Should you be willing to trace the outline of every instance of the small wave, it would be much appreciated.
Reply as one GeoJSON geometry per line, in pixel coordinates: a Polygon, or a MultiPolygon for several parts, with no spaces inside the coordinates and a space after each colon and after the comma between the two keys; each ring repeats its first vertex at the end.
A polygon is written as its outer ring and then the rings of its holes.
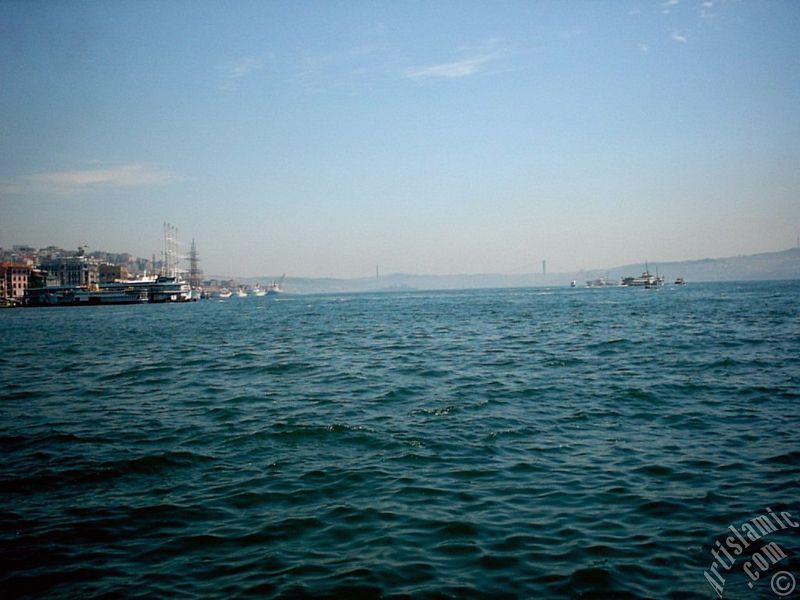
{"type": "Polygon", "coordinates": [[[211,457],[190,452],[177,451],[104,462],[90,462],[79,468],[46,468],[25,476],[4,480],[0,479],[0,491],[27,492],[42,490],[52,487],[71,486],[80,483],[86,484],[107,482],[123,477],[145,475],[157,475],[168,470],[188,467],[213,460],[211,457]]]}
{"type": "Polygon", "coordinates": [[[455,405],[448,405],[443,407],[429,407],[418,409],[411,411],[411,415],[421,413],[426,414],[432,416],[448,416],[458,409],[455,405]]]}
{"type": "Polygon", "coordinates": [[[268,365],[247,365],[236,367],[231,367],[227,372],[244,373],[258,373],[268,375],[281,375],[302,372],[308,372],[316,367],[311,363],[302,361],[294,361],[290,362],[284,362],[268,365]]]}
{"type": "Polygon", "coordinates": [[[651,465],[647,465],[635,468],[632,472],[639,473],[653,477],[664,478],[669,478],[674,474],[674,470],[666,465],[653,464],[651,465]]]}
{"type": "Polygon", "coordinates": [[[623,351],[625,346],[629,345],[630,341],[626,338],[613,338],[592,343],[586,346],[587,350],[600,353],[608,352],[610,354],[623,351]]]}
{"type": "Polygon", "coordinates": [[[159,375],[172,372],[176,370],[176,366],[171,364],[155,365],[148,365],[131,367],[120,371],[116,371],[103,375],[98,379],[101,381],[131,380],[145,380],[150,381],[153,375],[159,375]]]}
{"type": "Polygon", "coordinates": [[[686,507],[682,505],[668,500],[652,500],[641,504],[636,508],[640,511],[649,515],[657,517],[664,517],[673,516],[682,512],[686,507]]]}
{"type": "Polygon", "coordinates": [[[193,466],[193,465],[211,462],[214,460],[212,456],[188,451],[170,451],[163,453],[143,456],[112,463],[108,469],[124,475],[129,473],[138,474],[155,474],[167,469],[193,466]]]}
{"type": "MultiPolygon", "coordinates": [[[[659,397],[653,393],[642,388],[636,387],[629,387],[623,390],[624,397],[625,399],[638,400],[653,402],[659,400],[659,397]]],[[[653,415],[649,413],[646,416],[651,419],[653,415]]]]}
{"type": "Polygon", "coordinates": [[[24,388],[15,389],[11,387],[7,387],[3,394],[3,400],[7,401],[30,400],[35,399],[40,397],[42,393],[24,388]]]}
{"type": "Polygon", "coordinates": [[[584,363],[583,359],[572,356],[557,356],[555,357],[548,357],[542,360],[542,366],[549,368],[555,368],[572,367],[580,365],[584,363]]]}
{"type": "Polygon", "coordinates": [[[410,400],[418,396],[419,392],[415,387],[399,387],[385,391],[379,398],[380,400],[390,402],[410,400]]]}
{"type": "Polygon", "coordinates": [[[486,569],[492,571],[501,570],[505,570],[517,567],[520,562],[519,558],[513,555],[506,555],[484,554],[479,557],[477,564],[482,569],[486,569]]]}
{"type": "Polygon", "coordinates": [[[94,436],[82,436],[69,433],[48,433],[46,434],[29,436],[21,435],[12,435],[0,436],[0,447],[7,447],[9,450],[29,447],[46,446],[53,444],[98,444],[110,442],[109,438],[94,436]]]}
{"type": "Polygon", "coordinates": [[[719,359],[699,365],[702,370],[707,370],[728,369],[733,368],[739,365],[738,361],[730,357],[726,357],[719,359]]]}
{"type": "Polygon", "coordinates": [[[479,529],[475,524],[467,521],[454,521],[441,524],[435,528],[440,535],[450,538],[455,537],[466,537],[473,538],[479,536],[479,529]]]}
{"type": "Polygon", "coordinates": [[[397,445],[395,441],[379,434],[375,431],[360,425],[351,425],[344,423],[332,423],[327,425],[317,424],[297,424],[280,422],[275,424],[266,432],[271,437],[284,440],[300,442],[318,440],[322,441],[327,439],[338,440],[342,443],[350,443],[359,444],[374,448],[378,448],[397,445]]]}
{"type": "Polygon", "coordinates": [[[448,541],[434,545],[433,550],[436,554],[440,553],[446,555],[462,557],[478,555],[481,551],[480,548],[473,542],[456,542],[448,541]]]}
{"type": "Polygon", "coordinates": [[[580,593],[584,593],[588,592],[597,593],[603,591],[610,591],[614,589],[617,582],[613,572],[608,569],[597,567],[588,567],[575,570],[570,576],[568,584],[573,591],[580,593]]]}
{"type": "Polygon", "coordinates": [[[800,464],[800,451],[795,450],[788,452],[772,456],[767,459],[767,463],[776,464],[788,465],[796,467],[800,464]]]}

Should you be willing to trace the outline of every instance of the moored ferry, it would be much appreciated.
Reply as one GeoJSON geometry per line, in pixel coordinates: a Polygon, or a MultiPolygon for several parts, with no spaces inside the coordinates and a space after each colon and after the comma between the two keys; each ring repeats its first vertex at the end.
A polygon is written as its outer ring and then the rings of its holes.
{"type": "Polygon", "coordinates": [[[116,291],[130,287],[137,290],[146,290],[148,298],[148,302],[153,303],[178,302],[192,301],[192,292],[188,283],[177,277],[159,276],[154,278],[123,281],[115,283],[105,284],[100,286],[100,290],[114,290],[116,291]]]}
{"type": "Polygon", "coordinates": [[[147,289],[137,289],[133,287],[128,287],[115,290],[101,289],[91,290],[85,287],[60,286],[56,287],[34,288],[26,290],[25,306],[60,306],[140,304],[149,302],[147,289]]]}
{"type": "Polygon", "coordinates": [[[183,302],[192,300],[191,291],[187,283],[175,277],[157,277],[103,284],[97,287],[90,288],[85,286],[57,286],[26,289],[25,305],[32,306],[96,305],[183,302]]]}

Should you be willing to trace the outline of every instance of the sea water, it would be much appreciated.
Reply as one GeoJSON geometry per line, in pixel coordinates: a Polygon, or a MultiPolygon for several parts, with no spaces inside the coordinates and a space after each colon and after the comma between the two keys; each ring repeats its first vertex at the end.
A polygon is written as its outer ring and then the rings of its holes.
{"type": "MultiPolygon", "coordinates": [[[[800,282],[695,284],[658,289],[518,289],[269,297],[164,305],[24,309],[0,311],[0,587],[2,596],[99,597],[510,597],[555,598],[717,597],[706,577],[715,543],[731,526],[773,509],[800,517],[800,282]]],[[[726,598],[770,594],[768,573],[755,584],[735,566],[724,574],[726,598]]],[[[778,567],[800,577],[798,529],[771,535],[788,554],[778,567]]]]}

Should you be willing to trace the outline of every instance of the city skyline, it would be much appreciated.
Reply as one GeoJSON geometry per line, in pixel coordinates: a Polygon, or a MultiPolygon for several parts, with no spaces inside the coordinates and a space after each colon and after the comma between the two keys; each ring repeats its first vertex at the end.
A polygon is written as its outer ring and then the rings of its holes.
{"type": "Polygon", "coordinates": [[[161,222],[175,222],[186,248],[194,237],[206,272],[251,277],[285,272],[306,277],[357,277],[380,271],[428,274],[537,272],[544,259],[550,272],[567,272],[642,261],[674,261],[781,250],[793,245],[800,222],[800,79],[799,7],[792,2],[665,1],[655,2],[559,3],[234,3],[5,3],[0,6],[3,134],[0,138],[0,245],[80,246],[148,257],[162,248],[161,222]]]}

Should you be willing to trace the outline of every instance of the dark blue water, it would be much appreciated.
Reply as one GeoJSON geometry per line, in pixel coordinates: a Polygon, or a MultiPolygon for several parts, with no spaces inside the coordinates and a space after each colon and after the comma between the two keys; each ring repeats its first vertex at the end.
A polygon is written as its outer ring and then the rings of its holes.
{"type": "MultiPolygon", "coordinates": [[[[750,519],[770,507],[800,516],[800,282],[778,282],[635,289],[541,289],[235,299],[191,304],[9,310],[0,312],[0,379],[0,596],[110,597],[350,597],[715,598],[703,574],[713,560],[709,550],[730,524],[750,519]]],[[[726,597],[772,597],[766,576],[753,590],[734,568],[725,586],[726,597]]],[[[798,531],[773,534],[789,554],[780,567],[800,575],[798,531]]]]}

